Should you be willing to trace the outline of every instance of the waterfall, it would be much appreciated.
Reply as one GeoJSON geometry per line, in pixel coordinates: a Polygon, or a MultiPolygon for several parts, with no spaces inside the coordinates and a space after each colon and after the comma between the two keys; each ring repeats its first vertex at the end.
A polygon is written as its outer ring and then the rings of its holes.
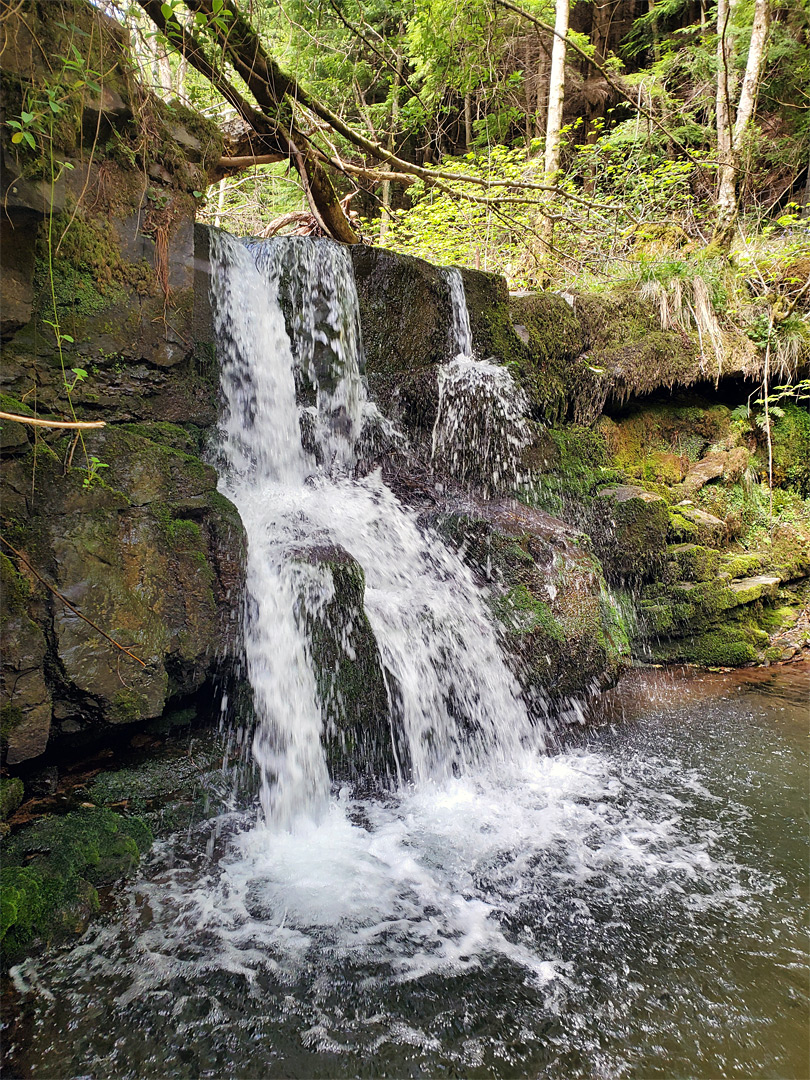
{"type": "Polygon", "coordinates": [[[449,332],[451,357],[460,356],[471,357],[473,348],[472,334],[462,275],[458,268],[451,267],[445,269],[444,273],[447,280],[451,304],[451,319],[449,332]]]}
{"type": "Polygon", "coordinates": [[[478,484],[488,491],[515,489],[521,480],[521,454],[531,439],[525,416],[529,409],[525,394],[516,386],[508,369],[495,363],[458,356],[438,370],[438,407],[432,435],[432,457],[456,480],[464,484],[478,484]]]}
{"type": "Polygon", "coordinates": [[[303,814],[320,815],[328,800],[330,784],[322,742],[323,712],[314,674],[307,619],[334,600],[334,583],[330,569],[316,557],[325,546],[336,545],[361,565],[365,578],[364,608],[380,652],[389,700],[389,721],[402,729],[415,782],[460,774],[478,762],[511,760],[522,746],[536,743],[543,735],[531,726],[516,681],[503,660],[486,601],[463,563],[434,535],[419,528],[414,514],[400,503],[377,473],[358,480],[350,475],[363,416],[368,407],[361,371],[362,351],[356,292],[346,251],[330,241],[280,239],[245,245],[224,234],[214,234],[212,245],[212,295],[222,370],[221,488],[239,508],[248,536],[245,648],[258,721],[252,749],[262,772],[262,806],[266,820],[287,826],[303,814]],[[296,372],[315,388],[315,453],[303,449],[296,400],[296,372]]]}
{"type": "Polygon", "coordinates": [[[471,329],[462,276],[457,268],[447,268],[445,272],[451,299],[451,360],[440,367],[438,374],[438,406],[432,434],[431,460],[455,480],[465,485],[478,485],[486,492],[514,490],[522,479],[521,454],[532,438],[526,419],[529,407],[525,393],[517,386],[507,368],[491,361],[474,359],[471,329]]]}

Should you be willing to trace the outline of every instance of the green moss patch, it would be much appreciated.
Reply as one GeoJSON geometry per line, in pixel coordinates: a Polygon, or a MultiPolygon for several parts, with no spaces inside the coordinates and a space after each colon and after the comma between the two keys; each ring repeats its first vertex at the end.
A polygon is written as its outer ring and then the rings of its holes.
{"type": "Polygon", "coordinates": [[[125,818],[111,810],[87,809],[72,812],[62,817],[46,817],[4,841],[2,881],[2,919],[0,933],[6,957],[12,960],[38,941],[48,944],[82,930],[99,905],[97,886],[109,884],[134,872],[142,853],[151,847],[152,835],[147,825],[138,818],[125,818]]]}

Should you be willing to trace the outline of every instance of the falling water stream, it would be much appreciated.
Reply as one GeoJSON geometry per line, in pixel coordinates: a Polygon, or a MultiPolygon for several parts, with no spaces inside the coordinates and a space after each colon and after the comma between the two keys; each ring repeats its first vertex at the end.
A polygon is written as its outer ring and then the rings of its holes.
{"type": "Polygon", "coordinates": [[[659,673],[636,675],[604,702],[603,723],[564,746],[550,745],[543,725],[529,717],[503,658],[485,601],[462,563],[398,501],[377,472],[358,480],[352,470],[365,425],[380,421],[365,395],[357,304],[349,258],[336,244],[277,239],[248,247],[222,233],[212,241],[212,288],[222,367],[221,489],[238,505],[249,539],[244,644],[256,715],[253,749],[261,784],[259,807],[230,807],[202,826],[158,843],[117,911],[71,948],[23,963],[12,971],[23,1014],[10,1049],[11,1075],[38,1077],[528,1077],[571,1078],[806,1077],[806,976],[801,892],[806,886],[805,671],[700,680],[659,673]],[[308,626],[335,594],[333,571],[317,553],[338,548],[363,568],[365,611],[377,642],[392,719],[407,750],[397,783],[370,795],[331,783],[321,739],[322,720],[308,626]]]}

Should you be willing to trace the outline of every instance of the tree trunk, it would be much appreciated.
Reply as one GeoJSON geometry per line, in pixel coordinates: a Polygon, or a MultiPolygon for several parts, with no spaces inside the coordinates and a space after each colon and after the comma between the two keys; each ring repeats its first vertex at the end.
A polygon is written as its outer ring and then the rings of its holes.
{"type": "MultiPolygon", "coordinates": [[[[345,214],[328,175],[303,133],[294,125],[292,101],[295,97],[296,85],[266,52],[256,32],[232,4],[228,2],[227,9],[231,14],[227,34],[221,35],[224,51],[263,110],[271,117],[277,117],[278,127],[286,138],[312,213],[328,236],[348,244],[356,244],[360,240],[345,214]]],[[[194,12],[201,11],[210,16],[213,12],[211,0],[186,0],[187,7],[194,12]]],[[[158,0],[138,0],[141,5],[160,26],[153,11],[158,0]]],[[[165,16],[161,8],[161,18],[165,24],[165,16]]]]}
{"type": "MultiPolygon", "coordinates": [[[[387,145],[389,150],[393,151],[395,138],[398,127],[399,117],[399,94],[402,81],[404,66],[404,50],[400,48],[397,53],[396,69],[391,109],[391,117],[387,145]]],[[[388,179],[382,182],[381,201],[381,213],[379,235],[379,242],[381,246],[387,237],[389,226],[391,198],[391,183],[388,179]]],[[[400,40],[404,34],[404,25],[401,21],[399,30],[400,40]]]]}
{"type": "Polygon", "coordinates": [[[725,50],[724,37],[732,0],[720,0],[720,5],[725,7],[723,13],[724,23],[720,23],[720,6],[718,10],[718,88],[717,92],[718,130],[718,159],[719,163],[717,189],[718,216],[713,242],[725,250],[731,245],[738,214],[738,181],[744,138],[754,113],[764,63],[770,23],[770,0],[756,0],[754,16],[746,68],[734,122],[732,128],[728,84],[726,77],[729,57],[725,50]]]}
{"type": "MultiPolygon", "coordinates": [[[[544,160],[545,183],[550,184],[555,182],[560,164],[560,133],[562,120],[564,92],[566,44],[569,15],[569,0],[556,0],[555,31],[552,53],[544,160]]],[[[542,215],[540,232],[541,238],[546,247],[550,247],[553,239],[553,222],[550,216],[542,215]]]]}
{"type": "Polygon", "coordinates": [[[465,134],[465,148],[467,153],[471,152],[472,148],[473,138],[472,103],[472,97],[469,91],[464,95],[464,112],[465,134]]]}

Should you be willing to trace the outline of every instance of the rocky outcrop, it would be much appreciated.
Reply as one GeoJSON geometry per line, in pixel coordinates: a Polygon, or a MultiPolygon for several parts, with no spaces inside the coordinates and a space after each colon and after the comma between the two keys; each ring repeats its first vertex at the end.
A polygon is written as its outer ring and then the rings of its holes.
{"type": "Polygon", "coordinates": [[[331,598],[315,609],[309,609],[304,596],[301,601],[309,636],[310,649],[324,721],[322,737],[332,781],[349,781],[356,787],[372,789],[391,785],[409,774],[408,751],[396,717],[396,691],[389,692],[390,676],[385,673],[377,642],[364,608],[365,575],[360,564],[339,545],[304,547],[297,560],[312,568],[320,578],[328,574],[331,598]]]}
{"type": "Polygon", "coordinates": [[[37,4],[19,4],[2,23],[4,100],[12,114],[26,87],[59,85],[59,111],[52,130],[53,154],[44,152],[39,137],[14,145],[3,128],[3,332],[0,410],[45,421],[102,421],[108,426],[79,435],[5,420],[1,430],[3,575],[2,747],[6,764],[19,765],[41,756],[50,746],[91,742],[113,727],[158,717],[169,702],[197,693],[239,649],[234,603],[241,587],[242,526],[234,507],[216,492],[216,473],[202,461],[208,431],[216,418],[218,380],[207,312],[207,286],[195,289],[195,202],[222,150],[217,128],[180,106],[166,107],[134,83],[122,58],[123,32],[119,24],[80,0],[63,0],[60,20],[37,4]],[[57,72],[45,57],[69,55],[62,37],[71,25],[90,45],[83,62],[88,71],[104,71],[98,94],[87,87],[96,79],[69,66],[57,72]],[[111,637],[139,660],[111,644],[111,637]]]}
{"type": "Polygon", "coordinates": [[[491,607],[501,625],[503,643],[531,707],[541,715],[548,713],[550,703],[560,703],[571,697],[584,697],[614,682],[629,658],[629,643],[623,615],[607,588],[599,561],[591,554],[587,537],[545,513],[510,501],[489,501],[457,511],[443,512],[432,520],[442,535],[457,549],[490,594],[491,607]]]}

